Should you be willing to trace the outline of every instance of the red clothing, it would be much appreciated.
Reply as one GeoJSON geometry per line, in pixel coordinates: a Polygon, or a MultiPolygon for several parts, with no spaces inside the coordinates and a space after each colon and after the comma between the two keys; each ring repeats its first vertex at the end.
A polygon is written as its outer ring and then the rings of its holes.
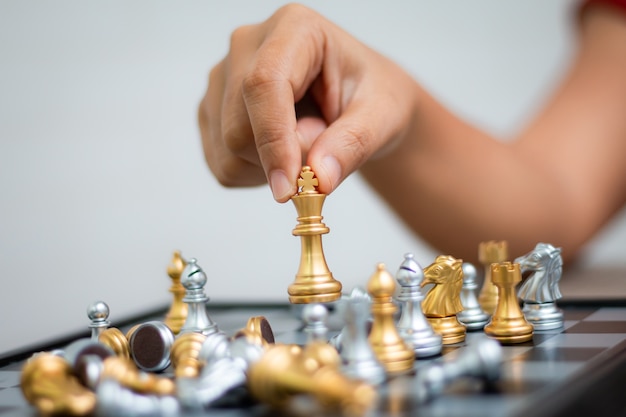
{"type": "Polygon", "coordinates": [[[581,12],[585,10],[587,7],[592,6],[598,5],[607,6],[620,11],[626,14],[626,0],[584,0],[581,6],[581,12]]]}

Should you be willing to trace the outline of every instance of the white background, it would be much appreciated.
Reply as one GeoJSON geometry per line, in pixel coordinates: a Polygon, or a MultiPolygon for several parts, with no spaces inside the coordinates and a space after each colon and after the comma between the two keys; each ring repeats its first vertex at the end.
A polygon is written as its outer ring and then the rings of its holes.
{"type": "MultiPolygon", "coordinates": [[[[6,0],[0,3],[0,264],[3,284],[0,290],[0,353],[87,327],[87,305],[100,298],[110,304],[112,321],[169,303],[167,268],[173,250],[180,249],[185,257],[196,257],[210,279],[205,290],[215,303],[235,300],[286,301],[286,286],[293,280],[299,261],[299,239],[291,235],[297,215],[292,204],[275,204],[267,188],[226,190],[216,182],[204,164],[196,121],[196,109],[206,87],[208,70],[225,55],[231,31],[240,25],[262,21],[281,5],[282,1],[132,1],[89,2],[79,1],[38,2],[6,0]]],[[[459,115],[503,138],[513,135],[537,110],[555,85],[572,56],[575,40],[571,1],[395,1],[305,1],[368,44],[396,60],[459,115]]],[[[331,234],[324,236],[324,248],[330,268],[346,289],[365,284],[379,261],[395,271],[405,252],[412,251],[424,266],[436,255],[406,230],[355,175],[327,199],[323,213],[331,234]]],[[[623,214],[589,247],[587,263],[611,262],[624,264],[625,223],[623,214]]]]}

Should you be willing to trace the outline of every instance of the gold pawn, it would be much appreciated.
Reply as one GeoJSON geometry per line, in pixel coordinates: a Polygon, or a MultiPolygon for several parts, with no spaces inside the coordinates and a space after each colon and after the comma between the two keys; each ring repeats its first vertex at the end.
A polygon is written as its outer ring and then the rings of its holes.
{"type": "Polygon", "coordinates": [[[395,291],[396,282],[392,275],[385,269],[385,264],[379,263],[375,272],[368,281],[367,290],[372,299],[371,308],[373,319],[371,330],[369,336],[369,341],[376,356],[385,369],[387,374],[391,376],[412,372],[415,359],[415,354],[398,333],[393,316],[397,309],[396,305],[392,302],[392,297],[395,291]]]}
{"type": "Polygon", "coordinates": [[[100,378],[102,380],[108,378],[113,379],[123,386],[141,394],[152,394],[160,396],[175,395],[175,385],[173,381],[166,377],[159,377],[154,374],[140,371],[136,366],[132,360],[115,356],[110,356],[104,360],[104,364],[102,374],[100,378]]]}
{"type": "Polygon", "coordinates": [[[116,356],[128,359],[130,358],[130,349],[129,345],[128,340],[124,334],[117,328],[112,327],[106,329],[100,333],[98,337],[98,341],[112,349],[116,356]]]}
{"type": "Polygon", "coordinates": [[[421,284],[422,287],[429,284],[434,284],[427,294],[422,302],[423,311],[434,331],[442,336],[442,344],[447,345],[464,341],[466,336],[466,328],[458,321],[457,314],[464,309],[460,299],[460,295],[463,283],[462,260],[446,255],[439,255],[434,262],[423,270],[424,278],[421,284]]]}
{"type": "Polygon", "coordinates": [[[207,337],[200,333],[190,332],[179,335],[175,340],[172,346],[170,355],[173,366],[175,370],[174,373],[177,378],[182,377],[194,378],[198,376],[202,367],[202,363],[199,359],[199,354],[203,344],[207,337]]]}
{"type": "Polygon", "coordinates": [[[483,266],[484,274],[484,278],[478,300],[481,307],[488,314],[493,315],[498,301],[498,291],[491,278],[491,264],[496,263],[500,263],[508,260],[508,245],[507,241],[486,241],[479,244],[478,253],[479,261],[483,266]]]}
{"type": "Polygon", "coordinates": [[[170,264],[167,268],[167,272],[172,281],[172,285],[169,290],[173,295],[174,298],[169,310],[165,318],[165,324],[171,329],[174,334],[178,334],[185,322],[187,317],[187,304],[182,301],[185,295],[186,290],[181,283],[181,275],[187,263],[182,257],[180,251],[175,251],[170,264]]]}
{"type": "Polygon", "coordinates": [[[60,415],[83,416],[91,414],[94,410],[96,405],[96,395],[81,384],[73,374],[70,366],[64,358],[45,352],[36,354],[27,361],[22,369],[20,385],[23,395],[28,402],[39,410],[42,415],[60,415]]]}
{"type": "Polygon", "coordinates": [[[327,265],[323,252],[321,235],[329,233],[329,229],[322,221],[321,211],[326,195],[317,191],[318,181],[310,167],[303,166],[298,183],[299,192],[291,198],[296,208],[298,215],[298,224],[292,232],[294,236],[301,236],[301,248],[300,265],[295,280],[288,288],[289,299],[291,303],[297,304],[308,303],[323,303],[335,301],[341,297],[342,284],[335,280],[327,265]]]}
{"type": "Polygon", "coordinates": [[[486,335],[495,339],[504,344],[513,344],[526,342],[532,340],[533,334],[533,325],[527,322],[519,305],[516,290],[516,286],[521,280],[521,273],[519,263],[503,262],[498,264],[492,264],[490,269],[492,281],[497,288],[499,293],[499,300],[495,311],[489,323],[485,326],[484,330],[486,335]]]}
{"type": "Polygon", "coordinates": [[[316,398],[321,405],[328,409],[339,409],[343,414],[358,415],[362,414],[371,407],[376,398],[376,391],[369,385],[361,381],[349,379],[340,372],[338,366],[340,359],[336,351],[328,345],[320,343],[315,343],[303,349],[296,345],[287,345],[281,344],[269,346],[259,361],[251,365],[248,372],[248,384],[251,394],[259,400],[279,408],[287,406],[294,396],[300,394],[308,394],[316,398]]]}

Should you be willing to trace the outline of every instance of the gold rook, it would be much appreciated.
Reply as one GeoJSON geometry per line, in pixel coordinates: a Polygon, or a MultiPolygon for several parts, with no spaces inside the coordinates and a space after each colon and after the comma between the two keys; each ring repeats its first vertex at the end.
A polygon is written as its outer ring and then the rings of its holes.
{"type": "Polygon", "coordinates": [[[498,290],[499,296],[497,307],[489,323],[485,326],[484,331],[486,335],[497,340],[502,344],[513,344],[526,342],[532,340],[533,336],[533,326],[527,322],[520,307],[515,289],[517,284],[521,281],[521,273],[519,263],[503,262],[498,264],[495,263],[491,265],[491,278],[498,290]]]}
{"type": "Polygon", "coordinates": [[[317,191],[318,181],[310,167],[304,166],[298,181],[299,192],[291,198],[296,208],[298,215],[298,224],[292,232],[294,236],[301,236],[301,251],[300,264],[295,280],[288,288],[289,299],[292,304],[317,303],[324,303],[334,301],[340,298],[342,286],[340,282],[334,279],[332,274],[327,265],[323,252],[321,235],[328,233],[329,229],[322,221],[321,211],[326,195],[317,191]]]}

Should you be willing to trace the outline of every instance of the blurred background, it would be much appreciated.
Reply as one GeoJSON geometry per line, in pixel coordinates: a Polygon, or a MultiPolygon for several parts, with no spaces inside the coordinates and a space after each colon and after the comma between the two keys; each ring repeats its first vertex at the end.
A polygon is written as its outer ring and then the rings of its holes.
{"type": "MultiPolygon", "coordinates": [[[[299,264],[300,241],[290,233],[297,222],[294,205],[274,203],[268,188],[223,189],[205,166],[196,120],[196,108],[206,88],[209,69],[226,55],[231,31],[241,25],[263,21],[282,5],[283,1],[111,1],[107,2],[3,0],[0,4],[0,264],[3,276],[0,291],[0,353],[87,328],[86,306],[101,299],[109,304],[113,321],[170,304],[167,270],[174,249],[197,259],[209,277],[206,292],[214,303],[234,301],[284,302],[299,264]]],[[[568,0],[508,2],[498,0],[456,1],[407,1],[320,0],[304,2],[399,63],[435,95],[467,120],[503,138],[513,135],[531,118],[552,90],[572,56],[575,43],[574,2],[568,0]]],[[[365,284],[379,261],[395,272],[405,252],[413,252],[424,267],[437,255],[417,237],[413,237],[357,176],[352,176],[326,202],[322,215],[331,232],[322,239],[329,267],[347,290],[365,284]]],[[[586,265],[610,263],[625,264],[626,216],[623,212],[588,248],[582,262],[586,265]]]]}

